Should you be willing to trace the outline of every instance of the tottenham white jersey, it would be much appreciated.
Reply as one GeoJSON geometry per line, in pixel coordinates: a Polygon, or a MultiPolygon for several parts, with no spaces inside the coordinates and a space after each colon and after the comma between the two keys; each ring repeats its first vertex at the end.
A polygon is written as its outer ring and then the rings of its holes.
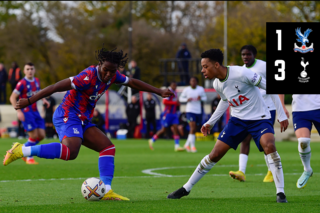
{"type": "Polygon", "coordinates": [[[189,86],[184,89],[183,90],[179,98],[179,101],[182,102],[187,102],[186,108],[186,112],[189,113],[201,114],[201,101],[206,101],[207,99],[204,89],[202,86],[198,86],[194,89],[190,86],[189,86]],[[188,102],[186,101],[190,98],[192,98],[192,100],[188,102]],[[198,99],[199,95],[201,99],[199,101],[198,99]]]}
{"type": "MultiPolygon", "coordinates": [[[[265,80],[266,78],[266,62],[258,59],[255,59],[255,61],[250,67],[246,67],[244,64],[243,66],[249,69],[263,77],[265,80]]],[[[272,99],[273,98],[269,97],[271,96],[266,94],[266,90],[260,88],[259,90],[267,106],[269,111],[274,110],[276,110],[276,108],[272,99]]]]}
{"type": "Polygon", "coordinates": [[[213,83],[213,86],[219,94],[223,100],[227,100],[231,109],[231,115],[240,119],[245,120],[253,120],[270,119],[271,117],[270,113],[257,86],[259,85],[262,78],[260,75],[244,67],[238,66],[228,66],[228,70],[226,78],[222,81],[215,79],[213,83]]]}
{"type": "Polygon", "coordinates": [[[292,110],[293,112],[304,111],[308,111],[320,109],[320,95],[316,94],[312,95],[313,94],[295,95],[295,94],[291,97],[293,97],[292,106],[292,110]]]}

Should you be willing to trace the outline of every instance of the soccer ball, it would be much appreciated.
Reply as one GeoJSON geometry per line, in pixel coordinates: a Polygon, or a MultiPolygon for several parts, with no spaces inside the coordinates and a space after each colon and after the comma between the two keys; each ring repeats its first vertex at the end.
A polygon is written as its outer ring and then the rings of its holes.
{"type": "Polygon", "coordinates": [[[101,180],[98,178],[91,177],[93,178],[89,178],[83,182],[81,189],[81,192],[83,196],[86,200],[93,201],[98,201],[103,198],[103,197],[106,193],[106,189],[105,185],[102,180],[101,180]]]}

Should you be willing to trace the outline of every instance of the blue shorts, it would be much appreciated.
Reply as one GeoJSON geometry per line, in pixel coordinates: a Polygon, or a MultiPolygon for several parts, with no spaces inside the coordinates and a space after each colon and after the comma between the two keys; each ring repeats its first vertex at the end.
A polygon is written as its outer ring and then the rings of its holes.
{"type": "Polygon", "coordinates": [[[292,112],[293,118],[293,123],[294,129],[295,131],[300,128],[304,128],[302,127],[308,128],[311,132],[312,126],[312,122],[320,134],[320,110],[312,110],[310,111],[296,112],[292,112]]]}
{"type": "Polygon", "coordinates": [[[62,142],[63,139],[67,137],[79,137],[83,140],[83,135],[86,130],[91,127],[96,125],[88,121],[82,122],[76,114],[73,114],[69,113],[69,117],[68,118],[64,117],[64,113],[59,106],[55,111],[53,117],[53,123],[55,127],[59,137],[59,140],[62,142]]]}
{"type": "Polygon", "coordinates": [[[274,125],[276,117],[276,110],[271,110],[270,112],[271,116],[270,120],[272,124],[273,125],[274,125]]]}
{"type": "Polygon", "coordinates": [[[167,113],[169,114],[164,115],[162,118],[162,124],[164,127],[168,127],[174,124],[179,124],[179,119],[177,115],[178,114],[167,113]]]}
{"type": "Polygon", "coordinates": [[[265,120],[241,120],[237,118],[233,117],[232,116],[229,120],[229,121],[218,137],[218,139],[227,144],[236,151],[238,145],[246,138],[248,134],[251,134],[259,150],[259,151],[263,151],[262,147],[260,145],[260,139],[262,135],[266,133],[270,133],[274,134],[274,130],[271,122],[269,119],[265,120]]]}
{"type": "Polygon", "coordinates": [[[191,113],[186,113],[187,123],[188,121],[188,123],[192,121],[196,122],[196,125],[202,125],[202,116],[201,114],[191,113]]]}
{"type": "Polygon", "coordinates": [[[25,117],[25,121],[22,121],[22,123],[24,127],[25,131],[29,132],[35,129],[45,129],[45,122],[44,120],[40,115],[38,111],[31,111],[27,112],[23,112],[23,113],[25,117]]]}

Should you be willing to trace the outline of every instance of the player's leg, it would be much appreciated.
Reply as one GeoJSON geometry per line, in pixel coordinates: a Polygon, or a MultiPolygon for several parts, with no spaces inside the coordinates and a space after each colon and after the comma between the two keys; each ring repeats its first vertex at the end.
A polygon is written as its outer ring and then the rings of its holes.
{"type": "Polygon", "coordinates": [[[84,130],[84,139],[82,145],[83,145],[95,151],[99,152],[98,169],[99,167],[100,179],[105,183],[107,193],[103,198],[103,200],[129,200],[129,199],[115,193],[113,191],[111,188],[111,183],[113,179],[114,175],[114,165],[115,147],[106,135],[101,132],[97,127],[92,126],[84,130]]]}
{"type": "Polygon", "coordinates": [[[250,134],[241,142],[240,148],[239,163],[239,170],[237,171],[230,171],[229,174],[231,178],[239,180],[242,182],[243,182],[246,180],[246,176],[245,175],[248,158],[248,156],[250,149],[250,142],[252,138],[250,134]]]}
{"type": "Polygon", "coordinates": [[[214,165],[223,157],[230,148],[230,147],[236,150],[238,145],[249,133],[245,130],[245,126],[241,120],[234,117],[232,117],[227,124],[224,129],[220,134],[216,143],[210,154],[204,157],[199,164],[194,172],[185,185],[179,189],[169,194],[167,198],[174,199],[178,199],[189,194],[192,188],[205,174],[209,172],[214,165]]]}
{"type": "Polygon", "coordinates": [[[293,123],[295,131],[295,134],[298,140],[298,149],[300,157],[301,160],[304,167],[304,171],[298,180],[296,184],[297,188],[304,188],[306,185],[310,177],[312,176],[313,172],[310,164],[311,156],[310,138],[311,134],[312,124],[313,118],[320,117],[317,112],[317,109],[316,111],[296,112],[292,112],[293,118],[293,123]]]}
{"type": "Polygon", "coordinates": [[[191,176],[186,184],[185,184],[179,189],[171,193],[167,196],[167,198],[172,199],[179,199],[184,196],[187,196],[190,192],[193,186],[206,174],[210,171],[213,167],[227,152],[230,148],[231,147],[227,144],[219,140],[217,140],[213,149],[210,153],[211,154],[207,155],[202,159],[192,175],[191,176]]]}
{"type": "MultiPolygon", "coordinates": [[[[267,175],[264,177],[263,182],[273,182],[273,177],[272,173],[270,169],[270,164],[269,166],[268,158],[266,154],[267,153],[264,153],[264,157],[268,170],[267,175]]],[[[270,112],[271,116],[270,120],[273,126],[274,126],[275,121],[276,117],[276,110],[271,110],[270,112]]]]}
{"type": "Polygon", "coordinates": [[[178,125],[179,124],[176,123],[172,124],[172,131],[175,144],[174,150],[177,151],[183,151],[186,150],[182,147],[180,147],[180,138],[178,130],[178,125]]]}
{"type": "Polygon", "coordinates": [[[196,122],[194,121],[192,121],[188,119],[188,114],[190,113],[187,113],[188,124],[190,129],[189,132],[187,140],[185,144],[184,143],[184,148],[189,152],[190,152],[192,147],[194,147],[195,150],[195,138],[196,126],[196,122]]]}
{"type": "MultiPolygon", "coordinates": [[[[27,147],[30,146],[34,146],[38,144],[45,136],[45,130],[43,129],[37,128],[33,130],[28,132],[29,137],[28,141],[23,145],[27,147]]],[[[21,158],[27,163],[25,164],[38,164],[38,162],[36,162],[32,156],[30,157],[25,157],[21,158]]]]}
{"type": "Polygon", "coordinates": [[[150,149],[153,150],[154,150],[153,144],[155,143],[159,136],[165,133],[166,129],[163,125],[162,128],[155,133],[152,138],[148,140],[149,146],[150,149]]]}

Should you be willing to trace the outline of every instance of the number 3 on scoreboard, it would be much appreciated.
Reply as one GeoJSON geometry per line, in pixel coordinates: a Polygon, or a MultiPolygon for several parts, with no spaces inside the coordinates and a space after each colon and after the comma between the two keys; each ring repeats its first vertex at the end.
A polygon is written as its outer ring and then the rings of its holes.
{"type": "Polygon", "coordinates": [[[278,72],[282,73],[280,75],[276,74],[275,75],[275,80],[279,81],[283,81],[285,78],[285,61],[283,60],[276,60],[275,62],[275,66],[281,65],[280,66],[278,69],[278,72]]]}

